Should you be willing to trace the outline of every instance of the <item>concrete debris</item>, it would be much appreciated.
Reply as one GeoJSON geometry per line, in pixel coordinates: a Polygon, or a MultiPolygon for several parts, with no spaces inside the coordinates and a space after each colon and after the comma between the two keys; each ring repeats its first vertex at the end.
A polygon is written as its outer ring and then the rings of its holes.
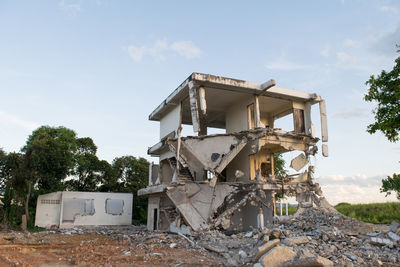
{"type": "Polygon", "coordinates": [[[240,249],[239,254],[242,259],[246,259],[247,257],[247,253],[245,251],[241,250],[240,249]]]}
{"type": "MultiPolygon", "coordinates": [[[[32,233],[11,232],[4,234],[0,233],[0,260],[3,261],[4,255],[16,262],[24,263],[23,259],[30,256],[35,258],[42,245],[45,253],[49,247],[56,250],[56,246],[60,246],[60,254],[63,260],[55,261],[49,260],[45,263],[79,265],[97,264],[101,258],[108,265],[162,265],[166,262],[170,265],[182,265],[201,264],[207,266],[258,266],[286,266],[397,266],[400,262],[400,242],[389,238],[393,232],[388,232],[388,226],[374,225],[358,221],[327,209],[312,207],[305,209],[296,217],[291,217],[284,223],[277,221],[262,229],[254,229],[249,232],[208,230],[193,233],[189,237],[181,233],[163,232],[152,232],[136,227],[74,227],[70,229],[46,230],[42,232],[32,233]],[[74,251],[63,254],[62,249],[74,247],[74,240],[79,240],[74,251]],[[31,246],[36,243],[34,255],[22,248],[31,246]],[[21,246],[11,253],[10,246],[21,246]],[[102,256],[98,256],[97,251],[102,251],[102,256]],[[112,260],[104,260],[111,256],[112,260]],[[94,249],[91,253],[87,248],[94,249]],[[198,262],[191,261],[194,257],[198,262]],[[111,255],[120,255],[119,258],[111,255]]],[[[41,264],[37,261],[33,261],[35,266],[41,264]]],[[[25,265],[32,264],[25,261],[25,265]]]]}
{"type": "Polygon", "coordinates": [[[245,235],[245,237],[249,238],[253,236],[253,232],[251,230],[249,233],[248,231],[245,235]]]}
{"type": "Polygon", "coordinates": [[[370,237],[372,238],[370,239],[372,244],[376,245],[385,246],[392,246],[394,245],[392,241],[390,239],[374,237],[370,237]]]}
{"type": "Polygon", "coordinates": [[[310,202],[301,202],[300,205],[301,208],[309,208],[313,207],[313,204],[310,202]]]}
{"type": "Polygon", "coordinates": [[[290,167],[297,171],[298,171],[308,164],[308,160],[304,153],[302,153],[298,155],[298,156],[291,160],[290,167]]]}
{"type": "Polygon", "coordinates": [[[270,241],[259,247],[258,248],[255,256],[254,257],[254,258],[257,262],[259,258],[271,249],[276,246],[280,244],[280,239],[276,239],[271,241],[270,241]]]}
{"type": "Polygon", "coordinates": [[[400,231],[400,224],[395,221],[392,221],[392,222],[390,226],[389,231],[395,233],[399,233],[400,231]]]}
{"type": "Polygon", "coordinates": [[[399,241],[400,240],[400,236],[399,236],[396,234],[392,232],[389,232],[388,235],[391,239],[395,241],[399,241]]]}
{"type": "Polygon", "coordinates": [[[281,266],[286,262],[292,260],[296,257],[296,252],[294,252],[291,248],[283,246],[277,246],[262,256],[259,261],[262,265],[264,267],[276,267],[281,266]]]}
{"type": "Polygon", "coordinates": [[[282,266],[286,267],[317,267],[334,266],[333,262],[328,259],[325,258],[320,256],[318,256],[314,257],[302,258],[285,262],[282,266]]]}
{"type": "Polygon", "coordinates": [[[308,237],[304,236],[300,236],[298,237],[294,237],[286,238],[281,242],[284,244],[288,246],[299,245],[308,243],[310,241],[308,237]]]}

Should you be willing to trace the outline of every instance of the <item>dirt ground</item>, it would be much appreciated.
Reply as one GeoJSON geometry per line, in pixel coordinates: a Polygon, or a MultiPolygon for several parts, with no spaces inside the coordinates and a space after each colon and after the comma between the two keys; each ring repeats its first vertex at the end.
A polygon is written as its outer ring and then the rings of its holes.
{"type": "Polygon", "coordinates": [[[143,231],[125,229],[122,234],[117,233],[120,229],[114,231],[94,229],[90,231],[85,230],[59,231],[47,231],[35,233],[7,232],[0,232],[0,266],[222,266],[224,261],[205,251],[191,250],[188,245],[188,241],[181,236],[161,233],[150,233],[143,231]]]}

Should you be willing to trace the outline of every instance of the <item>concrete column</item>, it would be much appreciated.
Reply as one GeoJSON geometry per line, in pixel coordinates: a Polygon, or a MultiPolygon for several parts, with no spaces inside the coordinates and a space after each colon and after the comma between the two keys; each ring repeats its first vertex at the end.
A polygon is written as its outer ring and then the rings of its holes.
{"type": "Polygon", "coordinates": [[[262,208],[260,208],[258,216],[258,221],[257,219],[258,225],[258,229],[259,227],[262,231],[264,228],[264,217],[262,208]]]}
{"type": "Polygon", "coordinates": [[[151,162],[149,165],[149,181],[148,185],[151,186],[153,185],[152,178],[152,171],[154,163],[155,162],[151,162]]]}

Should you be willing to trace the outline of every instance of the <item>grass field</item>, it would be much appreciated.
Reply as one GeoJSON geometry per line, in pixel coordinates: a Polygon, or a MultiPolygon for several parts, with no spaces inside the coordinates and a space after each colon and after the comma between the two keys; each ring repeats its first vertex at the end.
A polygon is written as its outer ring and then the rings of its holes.
{"type": "Polygon", "coordinates": [[[340,203],[334,207],[339,211],[339,212],[349,217],[355,218],[361,221],[378,224],[389,224],[393,221],[396,221],[400,223],[400,202],[388,202],[386,203],[357,204],[340,203]]]}

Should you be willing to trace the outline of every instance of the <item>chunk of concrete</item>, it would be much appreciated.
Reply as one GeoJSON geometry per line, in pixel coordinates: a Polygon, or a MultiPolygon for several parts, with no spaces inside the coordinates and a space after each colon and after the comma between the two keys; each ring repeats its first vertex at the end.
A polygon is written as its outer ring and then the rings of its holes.
{"type": "Polygon", "coordinates": [[[392,232],[389,232],[388,235],[392,240],[396,241],[396,242],[400,240],[400,236],[392,232]]]}
{"type": "Polygon", "coordinates": [[[256,262],[262,255],[263,255],[270,250],[276,246],[280,244],[280,240],[278,239],[274,239],[262,245],[263,246],[258,247],[255,257],[254,258],[256,262]]]}
{"type": "Polygon", "coordinates": [[[170,231],[174,233],[178,233],[186,235],[192,235],[190,228],[190,227],[187,226],[182,224],[181,227],[177,227],[176,224],[176,222],[175,221],[170,224],[170,231]]]}
{"type": "Polygon", "coordinates": [[[305,208],[309,208],[313,207],[313,204],[310,202],[300,202],[300,207],[305,208]]]}
{"type": "Polygon", "coordinates": [[[385,245],[389,246],[393,246],[394,245],[392,241],[388,239],[375,237],[371,237],[371,243],[375,245],[385,246],[385,245]]]}
{"type": "Polygon", "coordinates": [[[395,221],[391,221],[393,222],[391,223],[389,231],[396,233],[400,228],[400,224],[395,221]]]}
{"type": "Polygon", "coordinates": [[[244,259],[247,258],[247,253],[245,251],[241,250],[237,253],[241,256],[240,257],[244,259]]]}
{"type": "Polygon", "coordinates": [[[282,243],[286,245],[291,246],[303,244],[305,244],[309,242],[309,240],[307,236],[298,236],[300,237],[295,237],[285,238],[282,243]]]}
{"type": "Polygon", "coordinates": [[[248,231],[245,235],[245,237],[249,238],[253,236],[253,232],[251,230],[249,233],[248,231]]]}
{"type": "Polygon", "coordinates": [[[296,257],[296,254],[291,248],[283,246],[278,246],[273,249],[269,251],[260,258],[259,263],[260,263],[265,267],[276,267],[281,266],[286,262],[292,260],[296,257]]]}
{"type": "Polygon", "coordinates": [[[324,157],[328,157],[329,155],[328,146],[326,144],[322,144],[322,154],[324,157]]]}
{"type": "Polygon", "coordinates": [[[320,256],[315,256],[317,257],[311,257],[293,260],[287,262],[282,265],[282,266],[299,267],[318,267],[333,266],[333,262],[328,259],[325,258],[320,256]]]}
{"type": "Polygon", "coordinates": [[[292,168],[298,171],[304,167],[304,166],[308,164],[309,161],[308,160],[306,156],[302,153],[292,159],[290,166],[292,168]]]}

